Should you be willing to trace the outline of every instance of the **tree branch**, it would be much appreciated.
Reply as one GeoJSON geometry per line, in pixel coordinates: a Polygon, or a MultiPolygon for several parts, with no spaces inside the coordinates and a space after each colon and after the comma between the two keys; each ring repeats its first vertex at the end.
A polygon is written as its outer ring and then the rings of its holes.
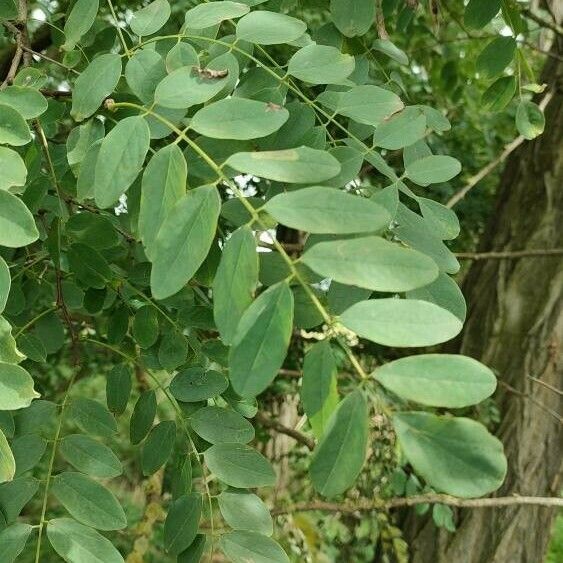
{"type": "Polygon", "coordinates": [[[529,19],[530,19],[542,27],[549,29],[558,35],[563,36],[563,29],[557,23],[548,21],[537,15],[531,10],[526,8],[522,10],[523,15],[529,19]]]}
{"type": "Polygon", "coordinates": [[[14,35],[15,41],[15,50],[9,68],[0,88],[4,88],[12,82],[22,62],[26,63],[25,56],[25,49],[29,41],[27,29],[27,0],[18,0],[18,16],[14,23],[7,21],[2,22],[5,27],[14,35]]]}
{"type": "Polygon", "coordinates": [[[256,416],[256,420],[266,427],[271,429],[277,432],[291,437],[301,444],[305,445],[311,452],[315,446],[315,441],[308,436],[294,429],[288,427],[270,418],[265,414],[258,412],[256,416]]]}
{"type": "MultiPolygon", "coordinates": [[[[446,204],[447,207],[451,208],[467,195],[467,193],[493,170],[499,165],[504,162],[509,155],[513,152],[526,140],[521,134],[507,145],[501,154],[473,176],[469,180],[465,186],[450,198],[446,204]]],[[[553,96],[553,92],[548,92],[541,101],[539,106],[543,112],[553,96]]]]}
{"type": "Polygon", "coordinates": [[[563,507],[563,499],[555,497],[535,497],[514,495],[506,497],[501,497],[470,499],[457,498],[449,495],[441,494],[428,494],[405,497],[399,497],[386,500],[360,501],[356,503],[340,504],[321,501],[306,503],[300,503],[284,508],[274,509],[271,514],[279,515],[297,512],[312,511],[338,512],[348,514],[361,512],[413,506],[420,504],[442,504],[455,507],[466,508],[494,508],[506,506],[525,505],[553,507],[563,507]]]}
{"type": "Polygon", "coordinates": [[[386,29],[383,11],[382,4],[382,0],[376,0],[376,27],[378,34],[379,38],[383,40],[389,40],[389,36],[386,29]]]}
{"type": "Polygon", "coordinates": [[[559,256],[563,255],[563,248],[558,248],[556,249],[534,249],[518,251],[496,251],[479,253],[467,252],[456,253],[455,256],[461,259],[480,260],[487,259],[515,259],[527,257],[540,257],[559,256]]]}

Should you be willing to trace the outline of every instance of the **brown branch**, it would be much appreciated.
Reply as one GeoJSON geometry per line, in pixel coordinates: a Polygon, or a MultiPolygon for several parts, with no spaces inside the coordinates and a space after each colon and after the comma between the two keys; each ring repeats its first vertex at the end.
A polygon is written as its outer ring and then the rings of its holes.
{"type": "Polygon", "coordinates": [[[524,16],[533,21],[542,27],[549,29],[558,35],[563,36],[563,28],[556,24],[558,23],[548,21],[537,15],[530,9],[523,9],[522,12],[524,16]]]}
{"type": "Polygon", "coordinates": [[[540,401],[533,396],[528,393],[523,392],[515,388],[509,384],[501,380],[498,380],[498,384],[510,392],[522,398],[530,400],[532,404],[536,405],[536,406],[544,411],[553,417],[559,424],[563,424],[563,417],[555,411],[549,407],[545,405],[540,401]]]}
{"type": "Polygon", "coordinates": [[[563,396],[563,391],[546,382],[545,382],[540,379],[527,375],[528,379],[529,379],[535,383],[540,385],[561,396],[563,396]]]}
{"type": "Polygon", "coordinates": [[[15,41],[15,50],[9,68],[0,88],[4,88],[12,83],[22,62],[26,65],[28,61],[25,58],[25,49],[29,42],[27,27],[27,0],[18,0],[18,16],[14,23],[7,21],[2,22],[5,27],[14,35],[15,41]]]}
{"type": "Polygon", "coordinates": [[[399,497],[386,500],[362,501],[352,504],[339,504],[320,501],[305,503],[300,503],[284,508],[274,509],[271,514],[278,515],[308,511],[315,511],[338,512],[348,514],[352,514],[360,512],[415,506],[421,504],[442,504],[462,508],[495,508],[504,506],[525,505],[553,507],[563,507],[563,499],[555,497],[535,497],[514,495],[505,497],[470,499],[457,498],[449,495],[441,494],[427,494],[404,497],[399,497]]]}
{"type": "Polygon", "coordinates": [[[383,40],[389,40],[389,36],[386,29],[383,11],[382,4],[382,0],[376,0],[376,27],[378,34],[379,38],[383,40]]]}
{"type": "MultiPolygon", "coordinates": [[[[493,170],[499,165],[504,162],[509,155],[513,152],[526,140],[521,134],[507,145],[501,154],[468,180],[467,184],[460,190],[450,198],[446,204],[447,207],[451,208],[467,195],[467,193],[493,170]]],[[[543,111],[553,96],[553,92],[548,92],[539,104],[540,108],[543,111]]]]}
{"type": "Polygon", "coordinates": [[[563,255],[563,248],[557,249],[534,249],[518,251],[503,251],[475,253],[471,252],[463,252],[454,254],[456,257],[462,259],[478,260],[489,259],[517,259],[527,257],[542,257],[559,256],[563,255]]]}
{"type": "Polygon", "coordinates": [[[305,445],[311,452],[315,446],[315,441],[308,436],[294,429],[288,427],[274,420],[262,413],[258,412],[256,416],[256,420],[266,427],[271,429],[277,432],[291,437],[301,444],[305,445]]]}

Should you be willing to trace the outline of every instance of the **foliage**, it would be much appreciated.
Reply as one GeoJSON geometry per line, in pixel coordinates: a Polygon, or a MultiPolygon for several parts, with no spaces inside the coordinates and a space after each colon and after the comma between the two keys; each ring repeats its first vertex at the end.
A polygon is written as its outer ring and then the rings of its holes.
{"type": "MultiPolygon", "coordinates": [[[[406,356],[401,349],[434,347],[456,336],[462,328],[466,304],[452,277],[461,267],[448,243],[461,232],[453,210],[429,197],[449,194],[463,164],[445,152],[455,108],[466,95],[449,57],[429,72],[441,74],[441,87],[425,93],[424,52],[414,64],[408,56],[429,33],[429,14],[416,11],[412,2],[383,1],[383,15],[397,30],[416,29],[411,45],[397,45],[373,32],[374,0],[324,4],[250,0],[187,3],[158,0],[117,13],[113,4],[78,0],[46,12],[53,52],[30,58],[23,29],[41,30],[11,2],[0,3],[0,17],[17,40],[15,56],[22,59],[0,91],[0,377],[0,560],[53,558],[53,551],[68,562],[140,560],[147,552],[156,560],[196,561],[220,549],[232,561],[284,561],[315,549],[304,518],[299,525],[308,549],[274,527],[268,509],[281,465],[269,453],[266,432],[273,398],[293,388],[283,372],[304,368],[300,400],[315,451],[294,461],[300,496],[336,499],[375,498],[435,491],[462,497],[482,496],[500,487],[507,467],[501,446],[469,408],[492,396],[496,382],[491,370],[471,358],[433,353],[406,356]],[[147,478],[145,511],[135,514],[119,484],[147,478]],[[86,383],[104,377],[103,397],[86,383]],[[370,356],[394,360],[376,368],[370,356]]],[[[474,57],[484,106],[504,110],[517,89],[516,127],[528,140],[543,132],[544,114],[525,92],[539,90],[521,45],[514,39],[526,26],[514,2],[505,1],[501,12],[512,36],[497,36],[474,57]]],[[[405,556],[391,519],[381,511],[364,537],[378,535],[388,551],[405,556]]],[[[480,30],[496,16],[501,5],[471,0],[464,15],[467,27],[480,30]]],[[[438,504],[432,512],[437,525],[454,529],[450,508],[438,504]]],[[[471,144],[475,123],[463,142],[471,144]]],[[[346,536],[327,527],[327,535],[346,536]]]]}

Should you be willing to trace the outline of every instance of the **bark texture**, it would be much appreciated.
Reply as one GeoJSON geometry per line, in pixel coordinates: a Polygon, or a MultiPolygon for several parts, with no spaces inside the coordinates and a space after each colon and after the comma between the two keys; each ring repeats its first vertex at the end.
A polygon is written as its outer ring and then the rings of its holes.
{"type": "MultiPolygon", "coordinates": [[[[532,376],[559,388],[563,388],[560,358],[563,323],[560,298],[563,285],[563,271],[560,257],[535,257],[516,260],[487,260],[474,262],[464,282],[464,290],[469,306],[469,315],[458,349],[461,353],[479,359],[494,369],[500,381],[496,399],[501,412],[501,422],[497,434],[504,444],[508,460],[508,476],[498,496],[514,493],[539,496],[558,495],[561,488],[561,456],[563,448],[563,425],[531,399],[561,413],[561,396],[528,379],[532,376]],[[519,392],[510,391],[504,382],[519,392]]],[[[525,143],[508,159],[499,187],[496,206],[480,245],[480,251],[510,251],[527,249],[558,248],[563,247],[563,118],[562,65],[552,60],[545,69],[544,79],[556,93],[546,109],[546,132],[534,141],[525,143]]],[[[437,530],[430,520],[408,515],[404,531],[411,547],[411,560],[415,563],[514,563],[540,563],[547,548],[554,511],[546,508],[523,506],[498,509],[460,510],[456,515],[458,530],[454,535],[437,530]]]]}

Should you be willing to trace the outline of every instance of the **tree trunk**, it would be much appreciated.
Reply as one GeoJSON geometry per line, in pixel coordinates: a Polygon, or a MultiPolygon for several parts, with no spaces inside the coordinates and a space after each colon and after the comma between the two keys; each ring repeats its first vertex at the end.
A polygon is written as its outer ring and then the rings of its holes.
{"type": "MultiPolygon", "coordinates": [[[[497,434],[504,444],[508,460],[508,476],[498,495],[518,494],[545,496],[559,494],[563,443],[563,425],[544,407],[560,412],[560,397],[554,392],[531,380],[529,375],[557,388],[562,388],[561,367],[558,363],[563,327],[560,300],[563,274],[560,257],[535,257],[515,260],[486,260],[473,262],[464,283],[464,292],[469,304],[469,315],[458,349],[461,353],[479,359],[496,371],[500,383],[495,397],[502,417],[497,434]]],[[[544,73],[544,80],[555,93],[546,110],[546,129],[543,135],[531,142],[524,143],[508,160],[500,184],[496,206],[480,245],[480,251],[508,251],[562,247],[563,203],[563,122],[562,65],[551,59],[544,73]]],[[[416,563],[470,563],[509,562],[538,563],[543,560],[548,543],[554,510],[525,506],[499,509],[460,510],[456,516],[458,530],[453,534],[437,529],[428,518],[422,519],[409,512],[404,532],[410,544],[412,561],[416,563]]]]}

